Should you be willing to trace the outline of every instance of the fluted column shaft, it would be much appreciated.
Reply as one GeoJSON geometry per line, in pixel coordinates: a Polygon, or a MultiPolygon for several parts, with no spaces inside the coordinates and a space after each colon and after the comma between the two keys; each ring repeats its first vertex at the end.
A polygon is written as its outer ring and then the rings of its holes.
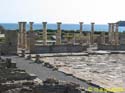
{"type": "Polygon", "coordinates": [[[109,25],[109,29],[108,36],[109,42],[111,45],[112,37],[112,24],[111,23],[107,24],[109,25]]]}
{"type": "Polygon", "coordinates": [[[56,45],[61,45],[61,22],[57,22],[57,28],[56,41],[56,45]]]}
{"type": "Polygon", "coordinates": [[[43,22],[43,45],[47,45],[47,22],[43,22]]]}
{"type": "Polygon", "coordinates": [[[82,35],[83,31],[83,22],[80,22],[80,35],[82,35]]]}
{"type": "Polygon", "coordinates": [[[33,23],[35,22],[29,22],[30,26],[30,30],[32,33],[33,29],[33,23]]]}
{"type": "Polygon", "coordinates": [[[102,34],[101,37],[101,43],[104,44],[105,44],[105,32],[100,33],[102,34]]]}
{"type": "Polygon", "coordinates": [[[25,47],[23,46],[24,42],[24,37],[23,26],[23,22],[19,22],[21,23],[20,32],[21,44],[21,48],[25,47]]]}
{"type": "Polygon", "coordinates": [[[19,22],[18,23],[19,27],[18,38],[18,48],[22,47],[21,46],[21,24],[23,23],[19,22]]]}
{"type": "Polygon", "coordinates": [[[89,31],[87,34],[87,44],[90,45],[91,43],[91,33],[89,31]]]}
{"type": "Polygon", "coordinates": [[[119,45],[119,36],[118,27],[118,23],[116,23],[115,26],[115,44],[118,45],[119,45]]]}
{"type": "Polygon", "coordinates": [[[114,45],[115,43],[115,33],[114,26],[115,26],[113,22],[111,28],[112,26],[112,39],[111,44],[114,45]]]}
{"type": "Polygon", "coordinates": [[[24,33],[23,38],[23,48],[27,49],[27,39],[26,26],[26,22],[23,22],[23,35],[24,33]]]}
{"type": "Polygon", "coordinates": [[[94,42],[94,24],[96,23],[91,23],[91,43],[93,46],[94,42]]]}

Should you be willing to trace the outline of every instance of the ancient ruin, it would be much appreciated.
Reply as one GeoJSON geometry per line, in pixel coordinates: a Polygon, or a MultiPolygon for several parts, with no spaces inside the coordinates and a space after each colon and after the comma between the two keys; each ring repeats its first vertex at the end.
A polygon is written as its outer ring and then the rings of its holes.
{"type": "MultiPolygon", "coordinates": [[[[19,28],[18,30],[6,31],[2,32],[2,41],[0,44],[0,55],[18,55],[23,58],[29,60],[35,64],[43,66],[47,68],[52,71],[57,71],[63,73],[67,76],[72,76],[72,77],[85,82],[87,84],[93,87],[103,88],[104,91],[109,87],[124,87],[124,82],[123,84],[124,78],[124,66],[125,42],[125,34],[119,32],[119,22],[113,23],[108,24],[109,28],[108,32],[96,32],[94,28],[96,23],[92,22],[91,25],[91,31],[86,33],[83,29],[83,25],[84,26],[83,22],[79,22],[79,30],[75,32],[65,32],[61,27],[62,23],[57,21],[57,28],[54,33],[54,31],[48,31],[47,26],[47,22],[42,22],[41,28],[38,32],[34,30],[33,25],[34,27],[34,22],[29,22],[29,31],[27,31],[27,22],[18,22],[19,28]]],[[[18,69],[15,62],[14,62],[9,58],[5,59],[7,60],[0,59],[0,88],[0,93],[9,93],[9,91],[15,91],[14,93],[21,90],[21,93],[42,93],[56,93],[81,93],[82,88],[85,93],[93,93],[89,91],[76,84],[72,83],[61,82],[55,79],[48,78],[47,80],[42,81],[42,85],[37,83],[33,81],[37,78],[34,74],[31,75],[24,70],[18,69]],[[26,87],[25,89],[24,84],[26,87]]],[[[23,67],[26,69],[33,63],[24,63],[23,67]]],[[[115,91],[108,91],[107,89],[107,93],[112,93],[115,91]]]]}

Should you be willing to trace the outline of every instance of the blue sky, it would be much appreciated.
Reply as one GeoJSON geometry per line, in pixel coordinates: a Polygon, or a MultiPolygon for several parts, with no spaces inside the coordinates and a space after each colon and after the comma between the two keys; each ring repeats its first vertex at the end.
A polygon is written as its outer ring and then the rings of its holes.
{"type": "Polygon", "coordinates": [[[33,21],[37,23],[42,23],[40,22],[46,21],[49,23],[55,23],[58,21],[60,21],[64,23],[77,23],[80,21],[84,22],[85,23],[96,22],[94,23],[102,24],[110,22],[115,22],[119,20],[125,20],[125,15],[124,11],[125,7],[125,0],[0,0],[0,23],[7,23],[5,22],[15,23],[19,21],[25,21],[30,22],[28,21],[33,21]]]}

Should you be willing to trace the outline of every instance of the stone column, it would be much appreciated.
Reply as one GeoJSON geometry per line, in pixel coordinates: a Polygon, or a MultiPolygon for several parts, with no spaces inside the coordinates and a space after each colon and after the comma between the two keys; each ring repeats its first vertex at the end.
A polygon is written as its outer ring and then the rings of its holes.
{"type": "Polygon", "coordinates": [[[23,49],[27,48],[27,39],[26,26],[26,22],[19,22],[19,34],[20,40],[19,38],[20,44],[20,48],[24,48],[23,49]]]}
{"type": "Polygon", "coordinates": [[[26,22],[23,22],[23,48],[26,49],[27,49],[27,37],[26,26],[26,22]]]}
{"type": "Polygon", "coordinates": [[[21,46],[21,24],[23,23],[19,22],[18,23],[19,27],[18,38],[18,48],[22,47],[21,46]]]}
{"type": "Polygon", "coordinates": [[[48,22],[43,22],[43,45],[47,45],[47,25],[46,27],[47,23],[48,22]]]}
{"type": "Polygon", "coordinates": [[[76,40],[75,31],[73,34],[73,45],[75,45],[76,40]]]}
{"type": "Polygon", "coordinates": [[[27,39],[27,47],[30,51],[31,50],[31,46],[32,47],[34,43],[34,39],[33,34],[34,33],[33,30],[33,23],[35,22],[29,22],[30,27],[30,31],[28,32],[27,39]]]}
{"type": "Polygon", "coordinates": [[[82,35],[83,31],[83,22],[80,22],[80,35],[82,35]]]}
{"type": "Polygon", "coordinates": [[[118,23],[115,23],[115,44],[118,45],[119,45],[119,36],[118,27],[118,23]]]}
{"type": "Polygon", "coordinates": [[[23,26],[23,22],[20,22],[20,28],[19,26],[20,32],[20,48],[23,48],[24,40],[23,41],[24,37],[23,26]]]}
{"type": "Polygon", "coordinates": [[[102,32],[101,35],[101,44],[105,44],[105,32],[102,32]]]}
{"type": "Polygon", "coordinates": [[[87,34],[87,44],[90,45],[91,43],[91,35],[89,31],[87,34]]]}
{"type": "Polygon", "coordinates": [[[29,22],[30,26],[30,30],[32,33],[33,29],[33,23],[35,22],[29,22]]]}
{"type": "Polygon", "coordinates": [[[19,31],[21,31],[21,26],[22,22],[18,22],[19,27],[19,31]]]}
{"type": "Polygon", "coordinates": [[[20,48],[20,35],[18,31],[18,36],[17,40],[18,38],[17,43],[17,48],[20,48]]]}
{"type": "Polygon", "coordinates": [[[112,24],[110,23],[108,23],[109,27],[108,38],[109,43],[111,44],[112,38],[112,24]]]}
{"type": "Polygon", "coordinates": [[[115,45],[115,34],[114,27],[114,23],[110,23],[113,25],[111,25],[112,29],[112,37],[111,44],[114,45],[115,45]]]}
{"type": "Polygon", "coordinates": [[[61,45],[61,22],[57,22],[57,28],[56,41],[56,45],[61,45]]]}
{"type": "Polygon", "coordinates": [[[36,32],[35,31],[31,32],[30,30],[29,35],[29,48],[30,52],[29,50],[30,53],[35,53],[35,49],[36,37],[36,32]]]}
{"type": "Polygon", "coordinates": [[[80,43],[82,46],[83,40],[83,22],[80,22],[80,43]]]}
{"type": "Polygon", "coordinates": [[[92,22],[91,25],[91,43],[93,46],[94,42],[94,24],[96,24],[92,22]]]}

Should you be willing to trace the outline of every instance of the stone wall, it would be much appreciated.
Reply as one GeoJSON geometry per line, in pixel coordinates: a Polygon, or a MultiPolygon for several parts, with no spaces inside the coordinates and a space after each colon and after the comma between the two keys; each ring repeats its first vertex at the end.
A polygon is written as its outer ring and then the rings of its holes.
{"type": "Polygon", "coordinates": [[[98,50],[114,50],[125,51],[125,44],[121,45],[98,45],[98,50]]]}
{"type": "Polygon", "coordinates": [[[86,50],[87,48],[87,46],[75,45],[53,45],[49,46],[45,45],[47,46],[35,46],[35,48],[31,50],[35,50],[33,51],[31,52],[33,53],[66,53],[77,52],[81,52],[86,50]]]}
{"type": "Polygon", "coordinates": [[[8,55],[11,54],[16,54],[17,52],[17,34],[18,36],[17,31],[6,31],[5,34],[5,41],[1,46],[1,53],[4,54],[8,55]]]}

